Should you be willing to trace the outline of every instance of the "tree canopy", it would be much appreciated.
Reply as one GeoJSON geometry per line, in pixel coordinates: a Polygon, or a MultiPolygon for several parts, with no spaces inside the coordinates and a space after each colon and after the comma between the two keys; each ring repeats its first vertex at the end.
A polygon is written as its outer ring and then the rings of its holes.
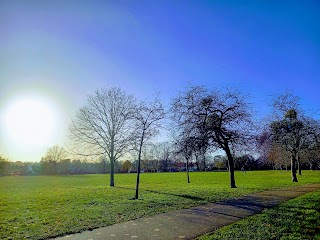
{"type": "Polygon", "coordinates": [[[201,86],[191,86],[187,91],[183,92],[176,98],[172,102],[171,112],[173,120],[177,123],[177,127],[181,130],[180,132],[184,137],[179,138],[184,140],[187,132],[188,143],[192,139],[193,145],[198,148],[208,148],[221,149],[226,153],[228,160],[228,166],[230,174],[230,184],[231,188],[235,188],[234,167],[233,151],[240,147],[244,148],[249,146],[249,142],[254,138],[250,133],[252,129],[251,111],[250,106],[243,94],[238,91],[228,89],[221,91],[215,89],[209,90],[201,86]]]}

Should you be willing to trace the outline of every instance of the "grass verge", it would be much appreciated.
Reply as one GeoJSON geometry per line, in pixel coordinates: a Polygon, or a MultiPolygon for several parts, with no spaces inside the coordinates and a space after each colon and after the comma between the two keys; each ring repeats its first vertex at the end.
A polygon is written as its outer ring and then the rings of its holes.
{"type": "Polygon", "coordinates": [[[268,171],[246,172],[246,174],[236,172],[237,189],[229,189],[229,176],[227,172],[191,172],[191,184],[186,184],[186,173],[158,173],[141,175],[141,200],[130,200],[134,195],[136,174],[120,174],[115,176],[116,187],[109,188],[109,175],[48,176],[22,177],[0,177],[0,239],[41,239],[79,232],[138,218],[144,216],[193,206],[227,199],[250,193],[274,188],[319,182],[320,176],[320,171],[304,171],[298,183],[291,183],[290,172],[268,171]]]}
{"type": "Polygon", "coordinates": [[[320,239],[320,191],[315,191],[289,201],[271,209],[265,210],[260,214],[252,216],[231,225],[224,227],[210,235],[204,236],[197,240],[213,240],[217,239],[221,240],[228,239],[254,239],[261,240],[278,239],[285,240],[320,239]]]}

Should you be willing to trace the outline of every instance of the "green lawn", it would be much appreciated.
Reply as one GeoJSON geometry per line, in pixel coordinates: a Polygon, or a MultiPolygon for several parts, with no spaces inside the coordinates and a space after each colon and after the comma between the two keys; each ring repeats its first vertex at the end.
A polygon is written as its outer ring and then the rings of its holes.
{"type": "Polygon", "coordinates": [[[134,195],[136,174],[120,174],[115,176],[116,187],[109,188],[109,175],[47,176],[23,177],[0,177],[0,239],[21,239],[25,238],[38,239],[53,237],[108,225],[148,215],[225,199],[257,191],[273,188],[318,182],[320,182],[320,171],[303,171],[303,176],[299,176],[299,183],[291,183],[290,172],[268,171],[246,172],[246,174],[236,172],[237,189],[229,189],[229,177],[227,172],[207,172],[203,173],[191,172],[191,184],[186,184],[186,173],[153,173],[141,175],[141,200],[130,200],[134,195]]]}
{"type": "Polygon", "coordinates": [[[199,238],[199,240],[218,240],[241,239],[245,240],[250,239],[262,240],[277,239],[285,240],[286,239],[290,240],[313,239],[320,239],[320,191],[316,191],[286,202],[274,208],[263,211],[262,214],[254,215],[236,223],[225,227],[217,231],[212,235],[199,238]]]}

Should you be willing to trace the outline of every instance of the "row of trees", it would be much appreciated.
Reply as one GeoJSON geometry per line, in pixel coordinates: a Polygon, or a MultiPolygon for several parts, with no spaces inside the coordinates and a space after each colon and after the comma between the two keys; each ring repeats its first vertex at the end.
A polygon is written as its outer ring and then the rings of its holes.
{"type": "MultiPolygon", "coordinates": [[[[240,161],[243,168],[264,167],[271,163],[273,167],[280,165],[287,168],[289,159],[293,182],[298,181],[295,171],[301,169],[302,162],[308,161],[313,168],[318,164],[320,148],[320,121],[309,116],[301,109],[298,98],[288,91],[274,98],[273,103],[273,114],[263,123],[255,123],[255,116],[252,110],[252,106],[249,102],[249,97],[234,89],[211,89],[201,86],[189,86],[172,100],[170,109],[166,115],[161,102],[156,96],[152,101],[138,102],[133,96],[126,93],[119,88],[101,89],[88,96],[86,105],[80,108],[69,128],[69,143],[68,152],[72,154],[73,159],[90,158],[107,160],[110,165],[110,186],[115,186],[114,175],[120,160],[128,159],[133,155],[132,163],[137,172],[136,197],[138,199],[138,190],[140,178],[141,162],[154,164],[159,172],[159,160],[163,169],[169,170],[169,164],[185,162],[185,169],[187,173],[187,181],[190,182],[189,175],[189,168],[193,162],[198,170],[207,170],[213,164],[208,164],[211,154],[218,152],[224,152],[225,158],[216,159],[216,164],[222,166],[225,162],[230,174],[230,187],[235,189],[236,183],[234,171],[240,161]],[[150,148],[150,141],[159,131],[165,117],[170,120],[170,143],[150,148]],[[146,157],[146,152],[150,155],[156,155],[162,151],[162,156],[155,162],[153,157],[146,157]],[[242,156],[249,156],[250,153],[256,156],[244,161],[242,156]]],[[[62,149],[52,147],[41,161],[44,165],[53,165],[47,169],[55,175],[59,171],[54,162],[64,158],[62,149]]]]}
{"type": "MultiPolygon", "coordinates": [[[[303,156],[309,159],[314,157],[305,155],[312,152],[316,155],[319,151],[319,121],[306,116],[300,108],[299,99],[292,94],[287,92],[275,98],[273,102],[274,112],[273,117],[261,127],[254,123],[254,117],[248,97],[236,90],[230,89],[221,90],[208,88],[201,86],[190,86],[184,91],[180,92],[178,96],[172,100],[168,115],[170,119],[171,136],[175,155],[186,161],[186,170],[188,174],[190,161],[194,158],[205,167],[207,154],[219,150],[224,152],[227,158],[227,167],[230,173],[230,185],[232,189],[236,187],[234,172],[235,164],[234,157],[240,153],[257,152],[257,147],[260,152],[268,155],[269,160],[276,152],[291,159],[292,181],[297,181],[296,170],[303,156]]],[[[124,156],[131,150],[136,150],[138,162],[137,187],[139,183],[139,179],[141,156],[146,142],[158,132],[160,122],[165,116],[161,102],[157,98],[153,102],[137,104],[133,96],[127,94],[117,87],[98,91],[88,97],[87,105],[80,109],[77,116],[70,126],[70,138],[74,147],[73,152],[83,156],[96,155],[107,156],[111,164],[110,186],[114,186],[114,175],[113,166],[116,161],[124,156]]]]}

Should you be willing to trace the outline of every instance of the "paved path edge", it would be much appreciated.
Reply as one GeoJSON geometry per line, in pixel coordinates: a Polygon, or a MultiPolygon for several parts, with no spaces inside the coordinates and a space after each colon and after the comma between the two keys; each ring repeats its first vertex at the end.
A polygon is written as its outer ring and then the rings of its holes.
{"type": "Polygon", "coordinates": [[[258,192],[242,196],[238,198],[230,199],[224,201],[196,206],[188,209],[183,209],[155,215],[148,217],[144,217],[127,222],[120,223],[79,233],[56,238],[58,240],[97,240],[114,239],[118,240],[137,239],[194,239],[205,234],[209,234],[222,227],[238,221],[249,216],[259,213],[263,210],[273,207],[289,200],[320,189],[320,183],[311,184],[287,187],[258,192]]]}

